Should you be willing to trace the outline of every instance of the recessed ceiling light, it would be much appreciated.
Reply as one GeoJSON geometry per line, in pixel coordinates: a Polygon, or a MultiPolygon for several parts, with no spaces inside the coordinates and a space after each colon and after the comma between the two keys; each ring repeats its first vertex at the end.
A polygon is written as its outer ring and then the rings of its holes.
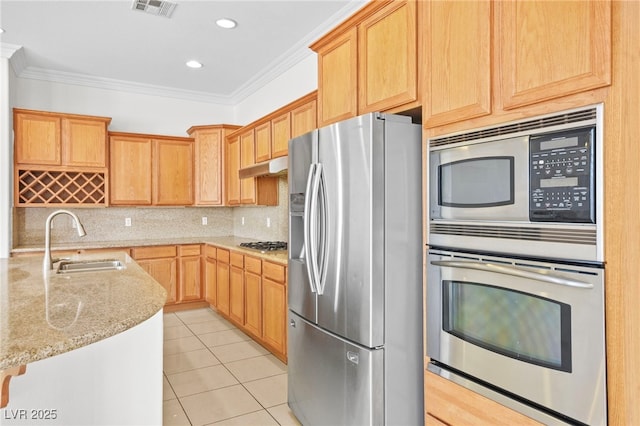
{"type": "Polygon", "coordinates": [[[199,62],[195,60],[191,60],[187,62],[186,61],[186,66],[190,68],[195,68],[193,69],[201,68],[203,67],[202,63],[199,62]]]}
{"type": "Polygon", "coordinates": [[[238,25],[237,24],[234,20],[226,18],[222,18],[217,20],[216,23],[219,27],[227,29],[231,29],[236,27],[238,25]]]}

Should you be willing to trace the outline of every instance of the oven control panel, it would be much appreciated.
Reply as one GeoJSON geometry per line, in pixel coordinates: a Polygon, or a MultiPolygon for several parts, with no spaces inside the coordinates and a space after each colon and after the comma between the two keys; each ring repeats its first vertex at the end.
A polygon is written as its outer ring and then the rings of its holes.
{"type": "Polygon", "coordinates": [[[530,186],[529,215],[531,221],[589,223],[595,223],[595,127],[582,128],[531,136],[529,141],[530,169],[530,186]]]}

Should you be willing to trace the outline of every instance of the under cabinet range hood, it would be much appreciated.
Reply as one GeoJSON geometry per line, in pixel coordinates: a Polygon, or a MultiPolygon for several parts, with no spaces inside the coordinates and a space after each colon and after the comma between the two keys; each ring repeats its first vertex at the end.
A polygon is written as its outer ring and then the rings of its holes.
{"type": "Polygon", "coordinates": [[[239,175],[240,179],[255,177],[284,175],[287,173],[288,163],[288,156],[280,157],[253,165],[239,170],[239,175]]]}

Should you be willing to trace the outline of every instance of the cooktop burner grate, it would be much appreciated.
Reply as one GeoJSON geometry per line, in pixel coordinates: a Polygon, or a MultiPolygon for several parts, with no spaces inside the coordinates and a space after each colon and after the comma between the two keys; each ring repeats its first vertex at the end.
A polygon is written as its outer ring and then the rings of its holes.
{"type": "Polygon", "coordinates": [[[252,242],[240,243],[241,247],[259,250],[264,252],[268,251],[287,250],[287,242],[279,241],[261,241],[259,242],[252,242]]]}

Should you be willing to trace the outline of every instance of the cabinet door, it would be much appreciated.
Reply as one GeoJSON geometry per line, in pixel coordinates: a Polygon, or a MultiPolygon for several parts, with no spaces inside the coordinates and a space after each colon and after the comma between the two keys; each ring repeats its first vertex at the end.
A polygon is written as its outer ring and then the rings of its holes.
{"type": "Polygon", "coordinates": [[[433,127],[490,114],[491,110],[491,4],[489,0],[471,1],[444,1],[426,2],[422,5],[424,13],[424,60],[425,70],[423,113],[425,127],[433,127]]]}
{"type": "Polygon", "coordinates": [[[202,300],[201,261],[200,256],[180,257],[179,280],[180,285],[179,300],[180,302],[185,301],[202,300]]]}
{"type": "Polygon", "coordinates": [[[358,87],[357,54],[357,28],[353,27],[317,50],[318,56],[318,118],[320,127],[358,115],[358,87]]]}
{"type": "Polygon", "coordinates": [[[177,301],[176,270],[176,258],[161,258],[157,259],[137,260],[137,262],[142,268],[167,290],[167,299],[166,304],[172,304],[177,301]]]}
{"type": "Polygon", "coordinates": [[[262,337],[262,281],[261,276],[250,272],[245,272],[245,289],[246,295],[245,300],[246,304],[245,309],[245,327],[253,334],[257,337],[262,337]]]}
{"type": "Polygon", "coordinates": [[[154,204],[161,205],[192,205],[194,200],[193,181],[193,142],[189,141],[167,140],[154,140],[154,195],[154,204]]]}
{"type": "MultiPolygon", "coordinates": [[[[317,127],[317,102],[315,99],[291,111],[291,138],[293,138],[309,132],[317,127]]],[[[288,149],[288,146],[284,147],[288,149]]]]}
{"type": "Polygon", "coordinates": [[[290,116],[289,111],[271,120],[271,156],[274,158],[287,155],[288,151],[288,142],[291,137],[290,116]]]}
{"type": "Polygon", "coordinates": [[[198,130],[195,135],[195,147],[196,169],[195,188],[196,192],[195,201],[196,205],[223,205],[223,145],[224,143],[223,130],[219,129],[212,130],[198,130]]]}
{"type": "Polygon", "coordinates": [[[143,138],[112,136],[110,140],[110,204],[117,205],[150,205],[152,201],[152,193],[151,189],[152,171],[151,157],[152,145],[151,139],[143,138]]]}
{"type": "Polygon", "coordinates": [[[244,272],[242,268],[231,266],[229,285],[229,317],[237,323],[243,326],[245,321],[244,318],[244,272]]]}
{"type": "Polygon", "coordinates": [[[62,141],[64,164],[69,166],[88,167],[106,167],[107,125],[105,121],[98,121],[89,119],[73,118],[62,118],[62,141]]]}
{"type": "Polygon", "coordinates": [[[217,263],[216,259],[211,258],[207,257],[205,261],[205,300],[211,305],[217,308],[217,263]]]}
{"type": "Polygon", "coordinates": [[[496,37],[501,63],[502,100],[504,110],[610,85],[611,81],[611,1],[569,1],[519,0],[515,1],[495,2],[497,20],[496,37]]]}
{"type": "Polygon", "coordinates": [[[17,164],[61,165],[61,118],[53,116],[33,114],[29,113],[15,112],[14,117],[15,143],[15,159],[17,164]]]}
{"type": "MultiPolygon", "coordinates": [[[[254,158],[255,156],[255,141],[253,128],[251,130],[240,135],[240,169],[255,164],[254,158]]],[[[241,204],[255,204],[256,196],[255,178],[246,178],[240,180],[240,200],[241,204]]]]}
{"type": "Polygon", "coordinates": [[[267,278],[263,278],[262,292],[263,334],[263,340],[275,350],[286,355],[286,288],[284,284],[273,281],[267,278]]]}
{"type": "Polygon", "coordinates": [[[231,138],[227,141],[226,164],[225,168],[226,178],[226,189],[227,205],[240,205],[240,181],[238,173],[240,166],[240,140],[238,136],[231,138]]]}
{"type": "Polygon", "coordinates": [[[223,263],[220,261],[217,262],[217,310],[226,315],[229,315],[230,291],[230,265],[227,263],[223,263]]]}
{"type": "Polygon", "coordinates": [[[271,121],[263,124],[256,127],[254,135],[255,137],[255,155],[254,159],[255,163],[266,161],[271,159],[271,121]]]}
{"type": "Polygon", "coordinates": [[[415,0],[394,1],[362,22],[358,27],[358,94],[358,114],[387,109],[417,100],[417,83],[418,79],[417,62],[417,17],[415,0]]]}

